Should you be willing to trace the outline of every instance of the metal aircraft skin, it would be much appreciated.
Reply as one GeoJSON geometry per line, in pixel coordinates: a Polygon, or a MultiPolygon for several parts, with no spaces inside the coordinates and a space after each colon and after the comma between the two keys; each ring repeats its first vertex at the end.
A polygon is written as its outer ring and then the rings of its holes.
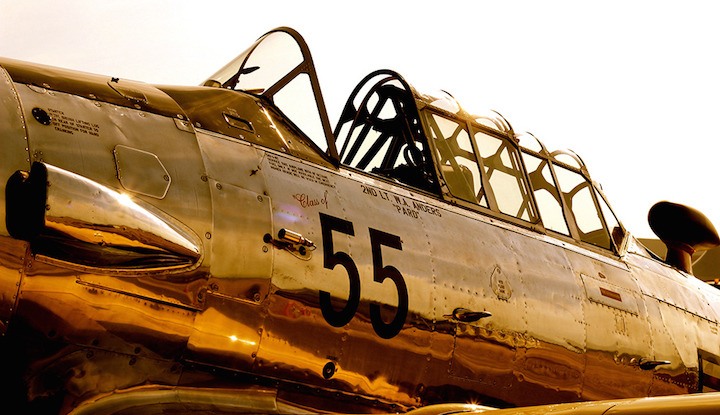
{"type": "Polygon", "coordinates": [[[309,51],[299,34],[286,27],[269,32],[201,86],[159,86],[0,58],[0,217],[0,304],[3,398],[23,413],[81,414],[371,412],[449,413],[526,406],[519,413],[663,413],[720,408],[716,394],[637,400],[642,397],[713,392],[720,382],[720,291],[692,276],[691,254],[720,244],[715,228],[698,211],[673,203],[661,202],[650,211],[651,226],[670,247],[667,262],[650,253],[620,223],[579,157],[570,152],[549,152],[531,133],[517,134],[499,114],[470,115],[450,97],[419,93],[394,71],[380,70],[363,79],[349,99],[335,131],[331,131],[309,51]]]}

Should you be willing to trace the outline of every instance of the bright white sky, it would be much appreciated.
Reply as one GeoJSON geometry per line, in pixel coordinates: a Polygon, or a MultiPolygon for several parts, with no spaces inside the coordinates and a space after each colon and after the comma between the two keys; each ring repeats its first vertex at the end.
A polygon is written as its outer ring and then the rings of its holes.
{"type": "Polygon", "coordinates": [[[720,229],[720,187],[717,182],[720,132],[716,126],[720,112],[720,3],[709,1],[424,1],[367,0],[348,2],[275,1],[84,0],[0,0],[0,56],[158,84],[198,85],[268,30],[280,26],[290,26],[304,35],[313,55],[333,126],[341,108],[356,83],[374,69],[394,69],[422,91],[447,90],[473,113],[489,107],[498,111],[512,123],[516,131],[531,131],[551,149],[570,148],[582,156],[595,180],[601,183],[621,221],[639,237],[652,237],[646,218],[648,209],[660,199],[684,203],[705,212],[720,229]]]}

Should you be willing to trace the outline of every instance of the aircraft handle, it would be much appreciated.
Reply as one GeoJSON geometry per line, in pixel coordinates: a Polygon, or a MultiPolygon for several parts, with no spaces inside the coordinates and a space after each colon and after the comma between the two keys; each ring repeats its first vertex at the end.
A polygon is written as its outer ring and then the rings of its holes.
{"type": "Polygon", "coordinates": [[[632,359],[635,360],[633,364],[637,365],[640,369],[645,370],[652,370],[661,365],[667,365],[672,363],[666,360],[654,360],[642,358],[638,360],[632,359]]]}
{"type": "Polygon", "coordinates": [[[314,247],[314,243],[304,237],[299,233],[283,228],[278,231],[278,240],[288,243],[310,247],[314,247]]]}
{"type": "Polygon", "coordinates": [[[464,308],[457,308],[449,315],[445,315],[444,317],[453,319],[464,323],[468,323],[477,321],[483,318],[490,317],[493,315],[489,312],[485,311],[474,311],[464,308]]]}

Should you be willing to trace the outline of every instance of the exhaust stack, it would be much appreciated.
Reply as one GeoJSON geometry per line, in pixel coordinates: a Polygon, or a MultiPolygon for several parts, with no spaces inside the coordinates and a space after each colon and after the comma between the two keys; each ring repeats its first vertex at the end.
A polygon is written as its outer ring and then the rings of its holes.
{"type": "Polygon", "coordinates": [[[185,267],[197,263],[201,257],[201,243],[198,237],[172,218],[141,200],[135,200],[114,190],[71,172],[47,164],[35,162],[30,172],[18,171],[8,181],[6,189],[6,227],[13,238],[29,241],[33,252],[52,258],[86,267],[122,270],[171,269],[185,267]]]}

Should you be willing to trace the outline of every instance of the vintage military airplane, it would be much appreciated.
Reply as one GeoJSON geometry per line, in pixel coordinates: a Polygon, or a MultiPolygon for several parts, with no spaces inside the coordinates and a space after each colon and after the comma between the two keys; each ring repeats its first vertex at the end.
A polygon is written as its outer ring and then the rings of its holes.
{"type": "Polygon", "coordinates": [[[373,412],[457,413],[502,408],[494,413],[680,413],[690,408],[705,414],[720,408],[719,395],[694,393],[720,390],[720,292],[692,276],[691,253],[720,245],[716,230],[699,211],[664,201],[650,209],[651,226],[669,247],[665,262],[642,246],[620,223],[579,157],[571,152],[549,151],[532,134],[517,134],[500,114],[471,115],[451,97],[423,95],[392,70],[380,70],[365,77],[348,99],[334,133],[331,129],[311,57],[302,37],[290,28],[271,30],[201,86],[158,86],[5,59],[0,60],[0,195],[0,307],[4,405],[17,405],[19,413],[79,414],[373,412]]]}

